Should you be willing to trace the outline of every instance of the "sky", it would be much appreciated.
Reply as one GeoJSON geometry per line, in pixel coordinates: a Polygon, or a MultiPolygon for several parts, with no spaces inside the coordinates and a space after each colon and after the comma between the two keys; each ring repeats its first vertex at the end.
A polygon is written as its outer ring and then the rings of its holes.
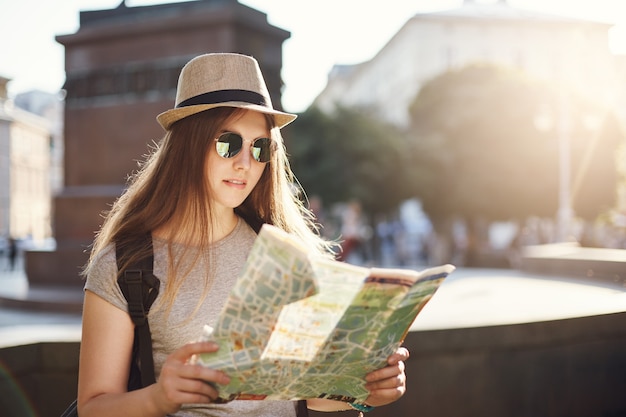
{"type": "MultiPolygon", "coordinates": [[[[298,113],[305,110],[325,86],[328,74],[335,64],[355,64],[372,59],[414,14],[460,7],[462,0],[238,0],[242,3],[266,13],[269,23],[291,32],[291,37],[283,45],[283,77],[285,88],[282,99],[285,110],[298,113]]],[[[61,89],[65,79],[63,47],[55,41],[55,36],[75,33],[79,27],[79,11],[116,8],[122,0],[0,0],[0,75],[11,79],[8,96],[12,97],[21,92],[37,89],[54,93],[61,89]]],[[[626,0],[507,0],[515,7],[560,15],[593,19],[616,24],[615,37],[620,51],[626,52],[626,0]]],[[[129,7],[169,2],[178,0],[125,0],[129,7]]],[[[492,2],[495,0],[473,0],[480,2],[492,2]]]]}

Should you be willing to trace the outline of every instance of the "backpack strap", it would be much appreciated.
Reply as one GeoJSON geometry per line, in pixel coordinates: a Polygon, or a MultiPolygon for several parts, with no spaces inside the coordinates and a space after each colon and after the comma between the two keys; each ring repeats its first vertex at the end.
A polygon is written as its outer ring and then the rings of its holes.
{"type": "MultiPolygon", "coordinates": [[[[152,247],[152,237],[150,232],[132,245],[136,248],[150,247],[150,255],[131,264],[119,274],[118,284],[124,296],[128,302],[128,312],[135,326],[134,332],[133,357],[128,387],[131,390],[147,386],[155,382],[153,355],[150,329],[147,314],[158,294],[160,282],[153,274],[154,257],[152,247]]],[[[116,245],[116,255],[118,270],[122,271],[122,262],[129,257],[124,249],[128,250],[128,247],[123,248],[116,245]]]]}
{"type": "Polygon", "coordinates": [[[307,402],[306,400],[298,400],[296,415],[298,417],[308,417],[308,413],[307,402]]]}

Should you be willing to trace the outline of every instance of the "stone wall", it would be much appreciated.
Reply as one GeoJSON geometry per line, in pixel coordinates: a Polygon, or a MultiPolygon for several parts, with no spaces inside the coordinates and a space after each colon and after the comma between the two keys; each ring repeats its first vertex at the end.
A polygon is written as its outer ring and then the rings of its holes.
{"type": "MultiPolygon", "coordinates": [[[[470,416],[483,417],[615,417],[626,416],[626,313],[620,313],[571,319],[501,326],[410,332],[405,345],[411,350],[411,358],[407,363],[408,393],[396,403],[373,410],[368,417],[423,416],[431,417],[470,416]]],[[[37,343],[0,348],[0,415],[4,417],[23,416],[58,417],[63,408],[75,397],[79,344],[75,342],[59,343],[37,343]]],[[[312,412],[311,417],[349,416],[357,413],[324,413],[312,412]]]]}
{"type": "Polygon", "coordinates": [[[0,348],[0,416],[7,417],[58,417],[65,408],[76,397],[79,346],[79,342],[43,342],[39,343],[0,348]]]}

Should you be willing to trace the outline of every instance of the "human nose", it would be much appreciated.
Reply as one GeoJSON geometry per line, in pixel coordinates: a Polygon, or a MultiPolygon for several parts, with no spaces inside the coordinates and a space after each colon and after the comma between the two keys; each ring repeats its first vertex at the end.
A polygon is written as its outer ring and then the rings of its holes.
{"type": "Polygon", "coordinates": [[[252,157],[251,150],[252,142],[244,140],[242,143],[242,148],[239,153],[235,157],[233,163],[237,169],[249,169],[252,163],[252,157]]]}

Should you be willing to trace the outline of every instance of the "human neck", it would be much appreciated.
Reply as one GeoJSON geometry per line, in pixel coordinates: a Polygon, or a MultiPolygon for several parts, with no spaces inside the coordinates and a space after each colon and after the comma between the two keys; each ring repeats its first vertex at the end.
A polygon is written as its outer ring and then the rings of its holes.
{"type": "Polygon", "coordinates": [[[221,216],[215,220],[212,231],[212,240],[213,242],[221,240],[232,232],[236,226],[238,222],[238,216],[232,210],[228,213],[221,216]]]}
{"type": "Polygon", "coordinates": [[[231,233],[238,223],[238,216],[233,211],[222,213],[215,217],[211,230],[209,241],[205,242],[198,241],[200,235],[193,230],[189,230],[185,227],[182,231],[177,225],[170,223],[164,225],[154,230],[153,233],[156,237],[178,243],[189,244],[195,246],[200,246],[203,244],[210,244],[219,241],[231,233]]]}

